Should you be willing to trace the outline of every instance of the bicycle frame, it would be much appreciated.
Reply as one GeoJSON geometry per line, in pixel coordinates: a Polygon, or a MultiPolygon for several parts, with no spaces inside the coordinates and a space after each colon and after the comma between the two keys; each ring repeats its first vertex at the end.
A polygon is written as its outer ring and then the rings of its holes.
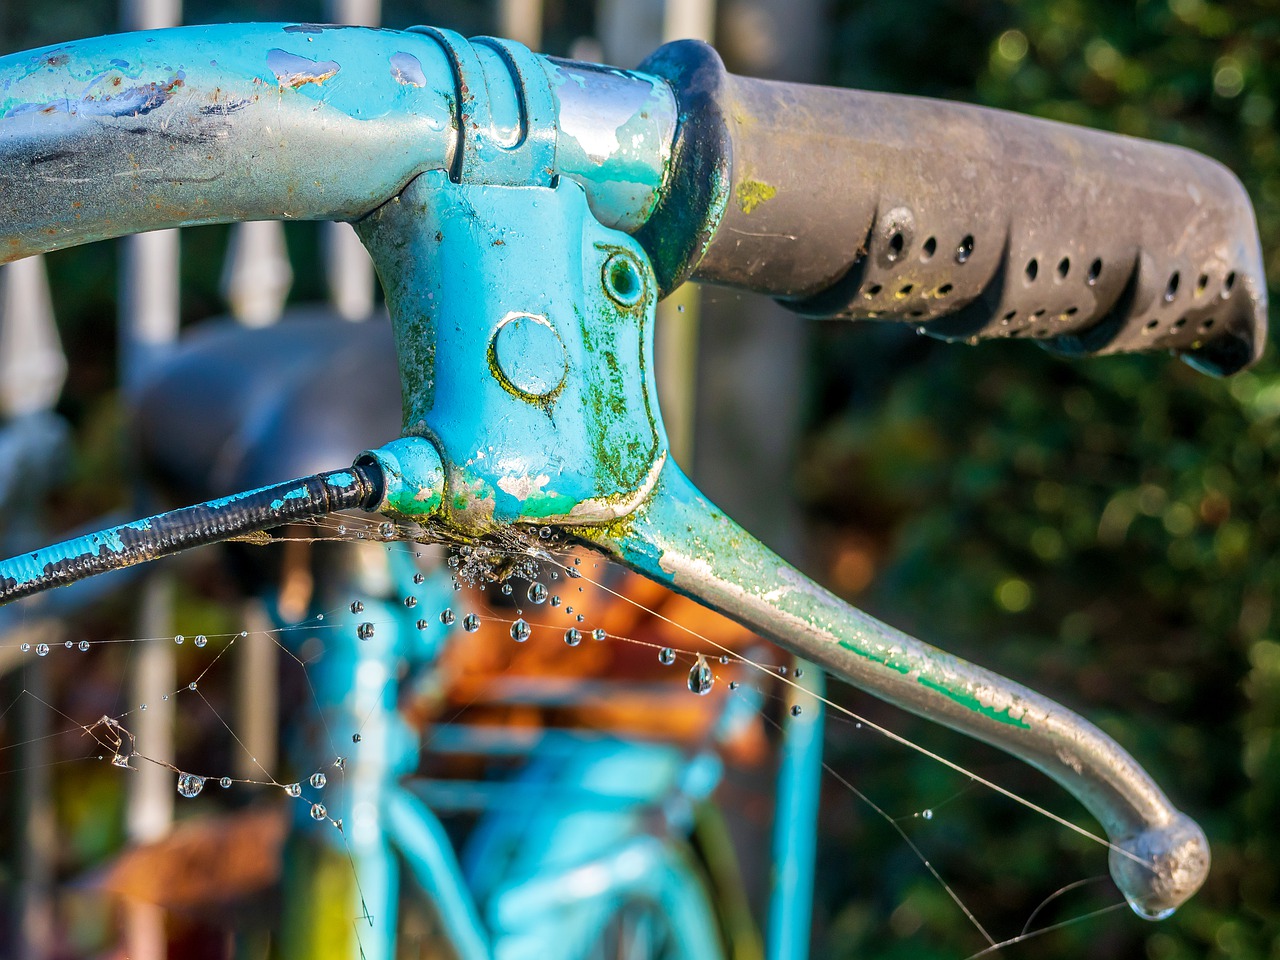
{"type": "MultiPolygon", "coordinates": [[[[303,25],[193,28],[87,41],[0,60],[0,178],[5,206],[0,241],[6,259],[142,229],[252,218],[352,219],[378,267],[396,330],[404,403],[404,438],[360,457],[352,469],[274,493],[255,526],[328,510],[337,496],[422,528],[426,536],[464,545],[497,537],[539,548],[538,528],[549,526],[711,606],[877,696],[1009,750],[1063,784],[1101,821],[1111,838],[1111,873],[1136,912],[1165,916],[1197,890],[1209,867],[1207,840],[1127,753],[1086,720],[1028,689],[904,635],[855,610],[781,561],[701,497],[671,458],[651,373],[654,304],[689,273],[789,297],[801,312],[901,317],[958,340],[1026,331],[1065,353],[1167,348],[1216,373],[1238,369],[1261,351],[1265,312],[1260,253],[1248,201],[1230,174],[1189,153],[973,109],[862,95],[833,112],[844,123],[861,105],[872,115],[871,143],[908,141],[913,124],[949,122],[916,173],[901,174],[863,144],[887,185],[868,209],[856,190],[837,207],[865,226],[836,241],[829,226],[805,230],[828,186],[779,173],[777,152],[806,144],[746,133],[759,118],[784,127],[787,106],[834,105],[839,94],[730,78],[707,49],[673,44],[632,73],[535,57],[517,44],[427,29],[400,33],[303,25]],[[964,146],[1045,174],[1050,184],[1012,189],[998,207],[973,208],[955,183],[941,201],[926,168],[964,146]],[[1117,172],[1110,208],[1159,196],[1168,203],[1133,226],[1112,213],[1083,223],[1074,198],[1056,191],[1137,163],[1187,186],[1180,193],[1117,172]],[[937,227],[958,234],[953,256],[921,263],[904,264],[900,253],[927,232],[905,189],[944,205],[937,227]],[[1058,278],[1105,247],[1077,286],[1034,287],[1047,236],[1060,222],[1070,231],[1058,278]],[[1221,282],[1220,297],[1175,310],[1178,272],[1196,266],[1221,282]],[[1022,200],[1038,202],[1020,221],[992,214],[1022,200]],[[53,177],[65,190],[34,189],[53,177]]],[[[151,520],[0,564],[4,600],[96,569],[141,560],[151,520]]],[[[812,118],[799,132],[817,138],[812,118]]]]}

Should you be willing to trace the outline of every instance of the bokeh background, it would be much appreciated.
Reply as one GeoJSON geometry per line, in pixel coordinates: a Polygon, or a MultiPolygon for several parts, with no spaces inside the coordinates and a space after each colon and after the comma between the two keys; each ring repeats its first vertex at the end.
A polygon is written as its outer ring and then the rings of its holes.
{"type": "MultiPolygon", "coordinates": [[[[1080,710],[1127,746],[1209,832],[1216,863],[1207,887],[1171,921],[1153,926],[1116,911],[1008,949],[1007,957],[1280,958],[1280,613],[1274,606],[1280,582],[1280,374],[1271,349],[1258,367],[1223,383],[1160,355],[1063,362],[1027,343],[939,344],[892,325],[802,324],[766,304],[708,288],[684,356],[698,358],[686,456],[707,492],[819,580],[892,623],[1028,684],[1080,710]]],[[[1238,173],[1256,203],[1270,282],[1280,276],[1280,11],[1264,0],[916,0],[912,3],[721,0],[713,27],[718,47],[736,72],[970,101],[1187,145],[1222,160],[1238,173]]],[[[965,783],[964,778],[840,721],[830,723],[826,745],[830,766],[905,825],[976,915],[1000,936],[1015,935],[1040,900],[1065,884],[1106,872],[1096,846],[965,783]],[[926,826],[913,814],[937,808],[926,826]]],[[[902,840],[849,789],[832,779],[824,789],[813,956],[827,958],[952,958],[975,952],[982,943],[902,840]]],[[[71,476],[50,496],[53,513],[69,525],[126,502],[114,339],[117,250],[101,245],[49,256],[54,302],[72,374],[59,405],[78,435],[71,476]]],[[[643,32],[625,27],[646,4],[547,0],[540,47],[555,55],[599,53],[629,67],[646,52],[627,45],[643,32]]],[[[1081,818],[1052,786],[998,755],[837,688],[833,698],[1054,809],[1081,818]]],[[[6,1],[0,8],[0,50],[7,52],[114,30],[116,10],[104,0],[6,1]]],[[[223,310],[217,273],[229,230],[208,227],[183,234],[182,313],[192,323],[223,310]]],[[[119,845],[119,799],[100,792],[69,841],[63,872],[86,869],[119,845]]],[[[391,27],[427,22],[472,34],[494,29],[491,2],[386,3],[382,21],[391,27]]],[[[186,2],[187,22],[318,18],[295,3],[186,2]]],[[[1062,896],[1038,920],[1063,920],[1114,904],[1118,896],[1105,879],[1062,896]]],[[[318,233],[312,224],[288,225],[292,257],[315,261],[318,233]]],[[[291,297],[304,302],[323,297],[323,277],[298,270],[291,297]]],[[[60,802],[74,806],[83,788],[72,775],[59,778],[60,802]]]]}

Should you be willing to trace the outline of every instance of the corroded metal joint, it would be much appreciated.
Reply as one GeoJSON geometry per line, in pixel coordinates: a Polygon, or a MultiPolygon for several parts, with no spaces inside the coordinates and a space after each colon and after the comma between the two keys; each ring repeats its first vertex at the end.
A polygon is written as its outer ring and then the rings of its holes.
{"type": "Polygon", "coordinates": [[[431,518],[440,511],[445,495],[445,474],[443,461],[433,442],[423,437],[403,437],[376,449],[365,451],[356,461],[357,465],[374,466],[380,471],[382,480],[381,499],[372,509],[393,518],[421,522],[431,518]]]}

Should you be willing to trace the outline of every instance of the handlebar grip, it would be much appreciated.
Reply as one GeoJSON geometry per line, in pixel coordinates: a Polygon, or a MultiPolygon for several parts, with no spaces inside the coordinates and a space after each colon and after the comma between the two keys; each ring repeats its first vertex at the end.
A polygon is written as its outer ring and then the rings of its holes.
{"type": "Polygon", "coordinates": [[[1027,337],[1072,355],[1169,349],[1209,372],[1229,374],[1258,359],[1265,342],[1266,290],[1257,228],[1249,198],[1235,176],[1221,164],[1189,150],[975,106],[911,97],[749,79],[728,74],[712,48],[685,40],[659,49],[641,69],[669,79],[681,103],[674,182],[682,180],[681,166],[712,168],[707,238],[682,269],[694,278],[766,292],[806,316],[902,319],[946,340],[1027,337]]]}

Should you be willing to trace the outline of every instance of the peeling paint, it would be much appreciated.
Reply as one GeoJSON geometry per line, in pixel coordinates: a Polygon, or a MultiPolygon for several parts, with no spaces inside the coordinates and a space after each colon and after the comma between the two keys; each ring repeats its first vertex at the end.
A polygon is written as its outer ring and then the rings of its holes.
{"type": "Polygon", "coordinates": [[[318,61],[287,52],[278,48],[273,48],[267,52],[267,64],[274,74],[281,87],[299,88],[308,84],[322,84],[337,74],[341,68],[336,61],[318,61]]]}

